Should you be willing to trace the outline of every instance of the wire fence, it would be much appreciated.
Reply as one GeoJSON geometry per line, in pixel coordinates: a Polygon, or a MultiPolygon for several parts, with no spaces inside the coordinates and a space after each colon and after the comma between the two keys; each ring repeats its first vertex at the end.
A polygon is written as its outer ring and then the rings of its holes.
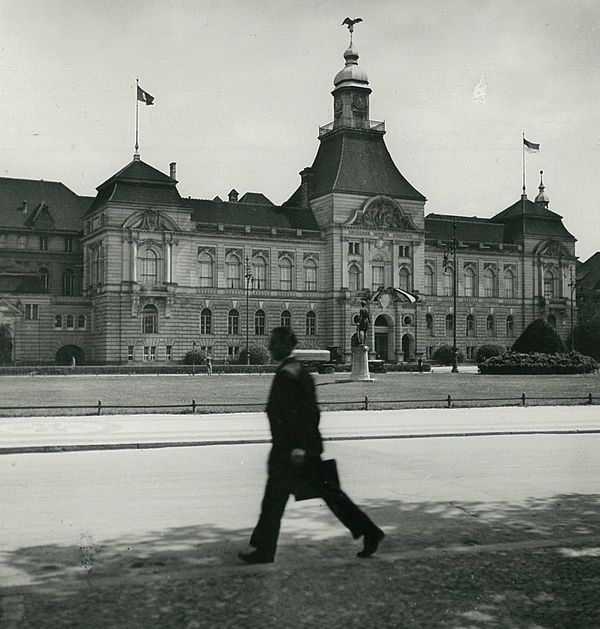
{"type": "MultiPolygon", "coordinates": [[[[320,401],[320,407],[338,407],[338,410],[375,410],[388,407],[397,408],[409,407],[417,408],[423,405],[449,408],[461,406],[482,406],[517,405],[521,406],[563,403],[592,405],[600,401],[600,395],[594,396],[590,391],[586,396],[548,397],[527,396],[524,392],[519,397],[467,398],[454,397],[450,394],[439,398],[417,399],[375,399],[365,396],[358,400],[330,400],[320,401]]],[[[22,405],[0,406],[0,413],[19,411],[68,411],[78,410],[91,415],[111,414],[111,411],[151,410],[155,412],[167,409],[172,409],[179,413],[195,414],[199,411],[209,413],[227,409],[264,409],[264,402],[244,402],[210,403],[198,402],[193,398],[190,403],[172,404],[107,404],[99,400],[95,403],[68,405],[22,405]]]]}

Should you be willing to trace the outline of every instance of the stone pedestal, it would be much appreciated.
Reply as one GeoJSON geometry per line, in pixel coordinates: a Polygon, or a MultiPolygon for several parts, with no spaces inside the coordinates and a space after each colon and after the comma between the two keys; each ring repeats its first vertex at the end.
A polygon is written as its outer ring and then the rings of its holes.
{"type": "Polygon", "coordinates": [[[368,356],[369,348],[365,345],[357,345],[352,348],[352,364],[351,379],[355,381],[372,381],[369,371],[368,356]]]}

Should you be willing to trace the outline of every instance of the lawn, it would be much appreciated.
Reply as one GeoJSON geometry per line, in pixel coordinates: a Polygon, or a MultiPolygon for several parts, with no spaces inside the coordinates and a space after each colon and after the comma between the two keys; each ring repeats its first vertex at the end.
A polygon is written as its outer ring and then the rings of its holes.
{"type": "MultiPolygon", "coordinates": [[[[172,409],[172,412],[190,412],[193,398],[197,405],[197,412],[259,410],[264,407],[272,375],[207,375],[112,376],[1,376],[0,381],[0,406],[27,406],[80,405],[95,407],[100,399],[102,406],[117,405],[115,409],[103,408],[103,413],[167,411],[164,405],[187,404],[188,409],[172,409]],[[150,406],[145,411],[138,406],[150,406]],[[139,407],[125,409],[126,405],[139,407]]],[[[448,394],[452,397],[453,406],[495,406],[520,403],[521,394],[525,393],[529,404],[583,404],[591,391],[596,403],[600,402],[600,374],[543,376],[485,376],[473,373],[430,373],[422,375],[414,373],[398,373],[378,374],[375,383],[349,382],[349,374],[340,373],[330,376],[315,376],[319,399],[325,409],[344,409],[363,408],[365,395],[369,400],[369,408],[396,408],[445,406],[448,394]],[[559,398],[578,398],[564,401],[559,398]]],[[[67,410],[53,409],[49,415],[94,413],[94,408],[67,410]]],[[[0,415],[49,414],[41,411],[0,410],[0,415]]]]}

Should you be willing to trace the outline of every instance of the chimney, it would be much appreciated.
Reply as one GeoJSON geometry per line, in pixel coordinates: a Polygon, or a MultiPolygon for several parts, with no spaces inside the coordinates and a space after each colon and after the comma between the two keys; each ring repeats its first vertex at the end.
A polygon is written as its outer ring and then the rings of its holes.
{"type": "Polygon", "coordinates": [[[27,214],[28,210],[28,201],[24,199],[21,208],[22,212],[25,214],[27,214]]]}
{"type": "Polygon", "coordinates": [[[232,189],[229,193],[228,198],[229,202],[233,203],[238,202],[238,198],[239,194],[235,189],[232,189]]]}
{"type": "Polygon", "coordinates": [[[176,180],[176,162],[171,162],[170,165],[170,177],[175,180],[176,180]]]}
{"type": "Polygon", "coordinates": [[[313,184],[314,174],[313,170],[309,166],[300,172],[301,180],[301,207],[306,208],[310,208],[309,200],[313,190],[313,184]]]}

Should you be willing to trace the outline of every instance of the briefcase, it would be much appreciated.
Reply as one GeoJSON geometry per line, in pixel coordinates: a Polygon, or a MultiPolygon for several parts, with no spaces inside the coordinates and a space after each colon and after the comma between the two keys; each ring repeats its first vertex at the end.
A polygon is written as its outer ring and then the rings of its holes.
{"type": "Polygon", "coordinates": [[[335,488],[339,488],[340,485],[336,462],[334,459],[322,460],[318,459],[315,461],[307,461],[299,468],[294,490],[295,501],[299,501],[322,497],[322,491],[324,487],[335,488]]]}

